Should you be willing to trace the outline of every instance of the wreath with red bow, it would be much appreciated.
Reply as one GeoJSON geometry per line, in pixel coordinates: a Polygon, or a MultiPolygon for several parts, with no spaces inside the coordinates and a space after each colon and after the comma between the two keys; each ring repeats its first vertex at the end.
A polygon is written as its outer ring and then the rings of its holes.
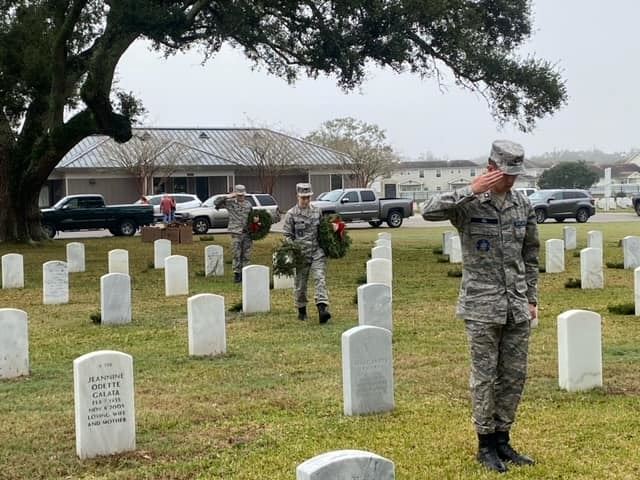
{"type": "Polygon", "coordinates": [[[253,240],[260,240],[266,237],[270,230],[272,223],[271,215],[266,210],[253,210],[249,213],[248,220],[248,227],[250,238],[253,240]]]}
{"type": "Polygon", "coordinates": [[[346,230],[346,225],[338,215],[325,216],[321,219],[319,227],[319,244],[328,258],[341,258],[345,256],[348,251],[351,244],[351,239],[346,230]]]}

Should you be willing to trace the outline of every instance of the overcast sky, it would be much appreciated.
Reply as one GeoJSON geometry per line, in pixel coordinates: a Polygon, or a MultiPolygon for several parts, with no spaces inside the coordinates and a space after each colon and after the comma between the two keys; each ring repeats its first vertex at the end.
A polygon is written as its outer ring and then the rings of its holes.
{"type": "Polygon", "coordinates": [[[490,143],[494,138],[509,138],[522,142],[528,155],[554,150],[599,148],[611,152],[640,147],[640,36],[638,29],[640,14],[640,0],[534,0],[534,35],[525,50],[560,65],[568,86],[569,104],[554,116],[540,121],[534,132],[524,135],[511,126],[500,129],[491,116],[484,100],[451,84],[443,94],[436,82],[407,73],[399,74],[374,68],[359,91],[345,95],[329,77],[316,80],[301,79],[293,86],[278,78],[251,69],[251,63],[245,60],[241,52],[227,48],[202,67],[198,52],[183,54],[165,60],[142,42],[133,45],[122,59],[118,69],[119,87],[132,91],[142,99],[149,113],[147,123],[154,126],[213,127],[246,126],[249,119],[300,135],[305,135],[326,120],[349,115],[382,126],[396,149],[410,159],[428,151],[451,159],[471,158],[487,154],[490,143]]]}

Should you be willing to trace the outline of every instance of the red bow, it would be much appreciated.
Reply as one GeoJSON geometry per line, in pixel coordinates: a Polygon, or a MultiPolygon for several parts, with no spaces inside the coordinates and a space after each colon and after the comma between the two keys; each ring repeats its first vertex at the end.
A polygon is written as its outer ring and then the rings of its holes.
{"type": "Polygon", "coordinates": [[[346,223],[338,219],[332,222],[334,225],[334,230],[339,238],[342,240],[344,239],[345,231],[346,227],[346,223]]]}
{"type": "Polygon", "coordinates": [[[260,222],[252,222],[250,226],[250,229],[251,233],[257,233],[260,229],[262,225],[260,222]]]}

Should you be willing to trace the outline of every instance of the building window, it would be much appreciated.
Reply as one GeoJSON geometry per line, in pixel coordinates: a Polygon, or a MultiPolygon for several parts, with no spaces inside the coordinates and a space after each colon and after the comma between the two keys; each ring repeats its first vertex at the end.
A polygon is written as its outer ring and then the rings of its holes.
{"type": "Polygon", "coordinates": [[[424,170],[419,170],[419,178],[424,178],[424,170]]]}
{"type": "Polygon", "coordinates": [[[476,175],[476,171],[473,167],[471,170],[470,168],[470,175],[471,177],[475,177],[476,175]]]}
{"type": "Polygon", "coordinates": [[[440,169],[436,169],[436,177],[441,177],[441,171],[440,169]]]}
{"type": "Polygon", "coordinates": [[[331,177],[331,190],[340,189],[344,188],[343,187],[343,178],[341,174],[332,174],[331,177]]]}
{"type": "Polygon", "coordinates": [[[436,189],[436,191],[441,191],[441,187],[439,186],[437,186],[436,189]]]}
{"type": "Polygon", "coordinates": [[[411,183],[413,184],[404,184],[399,185],[399,190],[402,192],[413,192],[422,191],[422,185],[420,184],[415,184],[411,183]]]}

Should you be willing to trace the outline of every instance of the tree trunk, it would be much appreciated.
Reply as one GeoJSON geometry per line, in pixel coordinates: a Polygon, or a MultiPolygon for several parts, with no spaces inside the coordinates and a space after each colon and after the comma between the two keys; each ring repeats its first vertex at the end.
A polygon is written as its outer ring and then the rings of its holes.
{"type": "Polygon", "coordinates": [[[40,222],[40,212],[38,203],[41,186],[38,182],[25,181],[24,171],[18,179],[16,171],[10,176],[12,162],[2,158],[0,166],[0,242],[16,242],[27,243],[40,240],[45,238],[40,222]]]}

